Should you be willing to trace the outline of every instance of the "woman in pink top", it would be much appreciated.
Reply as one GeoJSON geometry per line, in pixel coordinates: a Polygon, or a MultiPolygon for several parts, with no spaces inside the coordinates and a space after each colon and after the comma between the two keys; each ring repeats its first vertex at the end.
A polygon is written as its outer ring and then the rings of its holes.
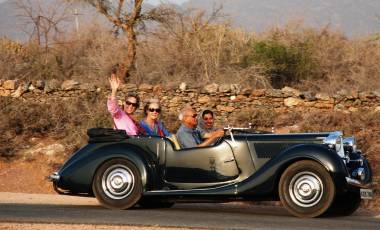
{"type": "Polygon", "coordinates": [[[111,88],[111,94],[107,101],[108,110],[111,114],[113,118],[115,129],[125,130],[128,135],[135,135],[142,134],[141,129],[136,121],[131,116],[136,110],[138,106],[138,97],[130,95],[126,97],[124,110],[120,108],[117,102],[116,95],[118,89],[121,83],[115,74],[112,74],[110,78],[109,77],[109,81],[111,88]]]}

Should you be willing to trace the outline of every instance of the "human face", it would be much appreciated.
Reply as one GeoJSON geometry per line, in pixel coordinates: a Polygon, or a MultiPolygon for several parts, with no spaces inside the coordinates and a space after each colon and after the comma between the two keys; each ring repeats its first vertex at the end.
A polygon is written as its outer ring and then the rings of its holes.
{"type": "Polygon", "coordinates": [[[128,97],[125,102],[124,110],[127,114],[131,115],[136,111],[137,107],[137,99],[134,97],[128,97]]]}
{"type": "Polygon", "coordinates": [[[203,118],[204,123],[206,128],[209,129],[211,129],[212,128],[214,123],[214,119],[212,115],[207,113],[207,114],[204,115],[203,118]]]}
{"type": "Polygon", "coordinates": [[[159,104],[155,103],[151,103],[153,104],[150,104],[147,110],[147,118],[151,120],[157,120],[161,111],[159,104]]]}
{"type": "Polygon", "coordinates": [[[197,125],[197,116],[196,112],[192,109],[190,110],[185,111],[183,121],[185,125],[191,128],[195,128],[197,125]]]}

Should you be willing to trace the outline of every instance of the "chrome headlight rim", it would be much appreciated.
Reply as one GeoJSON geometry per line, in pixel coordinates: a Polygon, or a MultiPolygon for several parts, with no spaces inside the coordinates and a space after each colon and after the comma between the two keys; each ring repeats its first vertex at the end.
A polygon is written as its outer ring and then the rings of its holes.
{"type": "Polygon", "coordinates": [[[343,139],[343,144],[345,151],[353,152],[357,152],[358,151],[356,143],[356,141],[355,137],[351,136],[352,137],[347,137],[343,139]]]}
{"type": "Polygon", "coordinates": [[[343,158],[347,158],[347,157],[343,148],[343,133],[340,131],[334,131],[336,132],[332,132],[323,140],[323,144],[325,144],[331,149],[335,150],[339,156],[343,158]]]}

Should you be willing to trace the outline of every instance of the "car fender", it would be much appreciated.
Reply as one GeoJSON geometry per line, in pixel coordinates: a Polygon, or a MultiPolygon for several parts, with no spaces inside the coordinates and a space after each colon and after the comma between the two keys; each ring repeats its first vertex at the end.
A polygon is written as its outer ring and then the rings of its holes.
{"type": "Polygon", "coordinates": [[[59,172],[60,178],[59,182],[56,184],[61,188],[80,193],[87,193],[91,191],[93,178],[98,167],[108,160],[116,158],[122,158],[127,159],[134,163],[139,170],[144,188],[148,182],[148,176],[151,172],[149,160],[146,152],[136,146],[126,143],[102,143],[100,144],[88,144],[93,146],[89,146],[78,151],[74,155],[62,168],[59,172]]]}
{"type": "Polygon", "coordinates": [[[323,145],[313,144],[299,144],[285,150],[270,160],[265,164],[256,172],[250,177],[240,184],[239,189],[242,192],[251,190],[258,194],[262,193],[275,192],[280,178],[282,174],[288,166],[297,161],[311,159],[323,165],[330,174],[338,187],[343,187],[345,184],[345,177],[348,173],[343,161],[342,160],[339,155],[331,151],[323,145]]]}

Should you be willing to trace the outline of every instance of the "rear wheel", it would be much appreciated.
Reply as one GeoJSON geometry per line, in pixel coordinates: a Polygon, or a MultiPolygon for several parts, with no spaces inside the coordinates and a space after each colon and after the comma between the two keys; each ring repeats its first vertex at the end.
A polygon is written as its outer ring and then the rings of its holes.
{"type": "Polygon", "coordinates": [[[108,208],[115,209],[127,209],[133,206],[140,199],[142,191],[142,186],[141,177],[139,172],[137,168],[131,161],[124,159],[113,159],[106,162],[97,169],[95,175],[92,186],[95,196],[102,205],[108,208]]]}
{"type": "Polygon", "coordinates": [[[336,190],[335,185],[328,171],[323,166],[316,162],[309,160],[302,160],[291,165],[285,170],[280,179],[279,186],[279,194],[282,204],[294,215],[300,217],[316,217],[321,215],[327,211],[333,202],[336,190]]]}

